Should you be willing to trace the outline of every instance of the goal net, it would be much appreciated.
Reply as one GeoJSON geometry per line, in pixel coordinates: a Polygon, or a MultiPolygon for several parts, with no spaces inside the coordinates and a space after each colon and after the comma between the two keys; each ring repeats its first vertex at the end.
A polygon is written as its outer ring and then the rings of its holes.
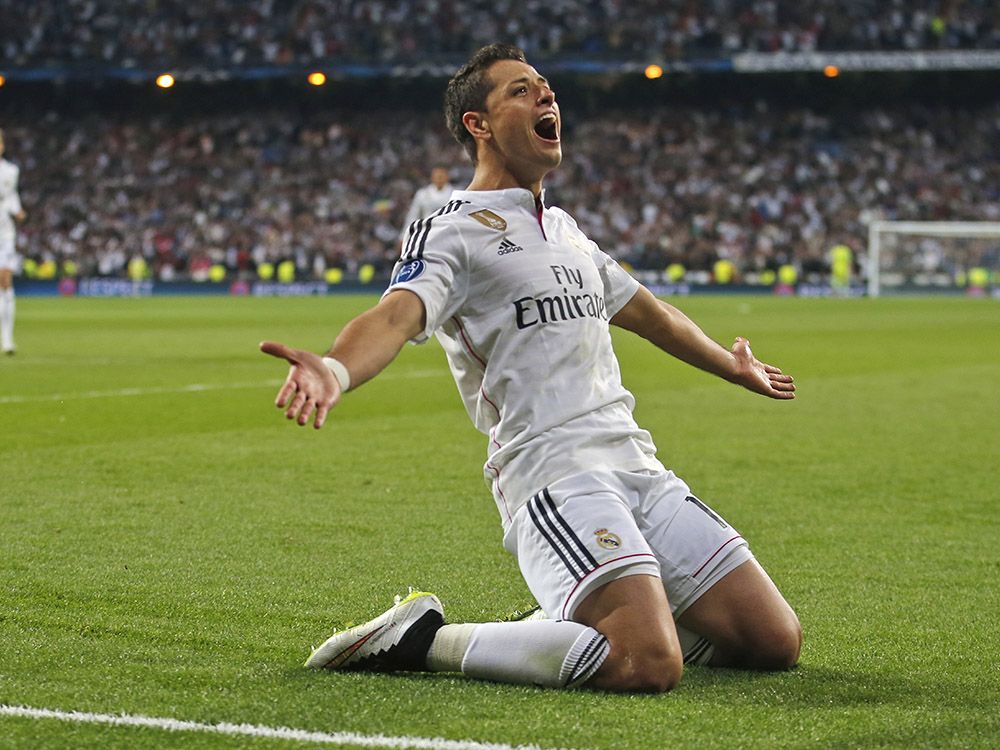
{"type": "Polygon", "coordinates": [[[1000,292],[1000,222],[969,222],[873,221],[869,227],[867,270],[867,290],[870,297],[881,293],[926,291],[966,290],[979,294],[1000,292]]]}

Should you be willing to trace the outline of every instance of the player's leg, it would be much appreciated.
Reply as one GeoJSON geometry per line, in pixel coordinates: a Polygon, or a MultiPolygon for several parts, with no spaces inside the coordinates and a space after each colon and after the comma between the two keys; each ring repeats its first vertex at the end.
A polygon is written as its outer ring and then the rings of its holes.
{"type": "Polygon", "coordinates": [[[576,610],[574,620],[593,627],[607,638],[611,648],[609,655],[590,683],[592,687],[608,690],[636,692],[659,692],[673,689],[681,679],[683,664],[681,651],[666,595],[660,577],[645,575],[634,575],[607,583],[585,599],[576,610]]]}
{"type": "Polygon", "coordinates": [[[12,280],[13,270],[7,267],[0,267],[0,348],[5,353],[12,354],[15,349],[13,334],[15,313],[15,300],[12,280]]]}
{"type": "Polygon", "coordinates": [[[492,681],[560,688],[574,688],[588,682],[607,659],[610,649],[608,640],[595,629],[576,622],[550,621],[505,622],[445,625],[441,628],[430,647],[427,659],[427,669],[438,672],[461,672],[469,677],[492,681]]]}
{"type": "Polygon", "coordinates": [[[659,691],[674,687],[681,675],[681,657],[669,607],[654,557],[626,506],[614,492],[586,480],[560,483],[537,495],[517,513],[505,539],[505,545],[517,554],[522,572],[533,593],[559,620],[444,625],[440,603],[430,594],[414,594],[371,622],[334,635],[310,656],[308,667],[343,669],[461,671],[474,678],[555,687],[573,687],[586,683],[604,689],[631,691],[659,691]]]}
{"type": "Polygon", "coordinates": [[[567,621],[538,621],[465,624],[443,624],[443,607],[434,595],[415,591],[378,617],[364,624],[334,634],[310,655],[305,666],[320,669],[348,670],[461,672],[473,678],[547,687],[575,687],[587,681],[602,664],[609,651],[607,640],[593,628],[567,621]]]}
{"type": "Polygon", "coordinates": [[[517,556],[521,573],[542,609],[555,620],[570,620],[593,628],[609,641],[610,653],[590,684],[601,689],[628,691],[668,691],[680,680],[682,668],[681,654],[667,596],[660,578],[659,566],[630,509],[638,497],[636,489],[620,481],[618,472],[596,472],[562,479],[539,493],[518,511],[505,536],[505,547],[517,556]]]}
{"type": "Polygon", "coordinates": [[[680,626],[706,638],[715,648],[708,665],[768,670],[789,669],[797,663],[802,641],[802,630],[797,616],[767,574],[755,559],[749,559],[723,577],[687,608],[677,621],[680,626]]]}
{"type": "Polygon", "coordinates": [[[793,611],[751,553],[745,540],[716,512],[693,494],[683,481],[668,471],[661,480],[662,486],[649,492],[647,505],[641,511],[641,523],[650,530],[646,536],[661,563],[663,583],[669,594],[686,663],[771,670],[789,668],[797,662],[801,640],[801,627],[793,611]]]}
{"type": "MultiPolygon", "coordinates": [[[[522,575],[538,601],[555,619],[454,627],[457,639],[461,628],[474,627],[462,658],[462,671],[471,676],[513,682],[569,686],[584,683],[603,690],[657,692],[672,689],[682,677],[682,658],[670,608],[654,556],[635,522],[626,498],[631,489],[620,484],[612,473],[596,473],[565,479],[539,492],[517,512],[505,536],[505,546],[517,556],[522,575]]],[[[432,668],[441,644],[436,640],[432,650],[432,668]]],[[[447,667],[444,660],[435,666],[447,667]]]]}

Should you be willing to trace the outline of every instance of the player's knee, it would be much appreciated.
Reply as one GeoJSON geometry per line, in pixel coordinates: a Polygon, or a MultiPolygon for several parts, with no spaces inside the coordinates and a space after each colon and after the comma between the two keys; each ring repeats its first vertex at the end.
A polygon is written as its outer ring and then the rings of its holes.
{"type": "Polygon", "coordinates": [[[798,663],[802,642],[802,630],[798,619],[793,615],[790,619],[780,624],[767,629],[758,640],[755,650],[754,659],[759,669],[779,671],[790,669],[798,663]]]}
{"type": "Polygon", "coordinates": [[[612,644],[612,650],[594,686],[604,689],[626,692],[636,692],[657,693],[670,691],[679,684],[683,670],[683,663],[680,653],[657,647],[631,650],[617,649],[612,644]]]}
{"type": "Polygon", "coordinates": [[[670,691],[678,685],[681,679],[683,670],[683,662],[680,654],[663,652],[655,654],[651,653],[636,661],[632,661],[625,669],[623,676],[629,692],[641,692],[658,693],[670,691]]]}

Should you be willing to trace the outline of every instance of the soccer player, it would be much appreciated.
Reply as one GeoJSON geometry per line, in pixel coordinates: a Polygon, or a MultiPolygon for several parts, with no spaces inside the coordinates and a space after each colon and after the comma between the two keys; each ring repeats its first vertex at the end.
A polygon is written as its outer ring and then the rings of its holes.
{"type": "Polygon", "coordinates": [[[408,230],[414,222],[425,219],[446,204],[454,189],[450,182],[448,170],[442,166],[436,166],[431,170],[430,183],[417,190],[408,210],[401,235],[401,242],[405,242],[408,230]]]}
{"type": "Polygon", "coordinates": [[[798,659],[802,633],[797,617],[734,529],[657,460],[651,437],[632,420],[633,397],[622,385],[608,325],[632,331],[677,358],[764,396],[782,400],[794,398],[793,378],[757,360],[742,337],[728,350],[714,342],[677,309],[657,299],[590,241],[566,212],[545,204],[542,181],[561,162],[561,114],[551,87],[514,46],[492,45],[479,50],[448,84],[445,100],[447,125],[473,158],[476,172],[468,189],[455,192],[442,210],[412,226],[390,285],[378,304],[346,325],[325,357],[274,342],[262,342],[261,349],[292,364],[275,402],[288,418],[320,429],[343,394],[376,376],[408,341],[421,342],[437,334],[471,419],[490,441],[484,472],[504,525],[503,546],[515,556],[527,584],[549,619],[477,624],[445,624],[440,602],[431,594],[416,591],[371,622],[334,634],[310,656],[307,666],[336,669],[461,671],[474,678],[557,687],[587,686],[615,691],[665,691],[679,683],[684,662],[768,670],[790,668],[798,659]]]}
{"type": "Polygon", "coordinates": [[[0,349],[4,354],[12,355],[16,352],[13,335],[15,312],[15,298],[13,284],[13,276],[19,269],[19,257],[16,252],[15,241],[16,236],[15,221],[24,222],[26,214],[22,207],[17,189],[19,176],[19,168],[3,157],[5,151],[4,134],[0,128],[0,349]]]}

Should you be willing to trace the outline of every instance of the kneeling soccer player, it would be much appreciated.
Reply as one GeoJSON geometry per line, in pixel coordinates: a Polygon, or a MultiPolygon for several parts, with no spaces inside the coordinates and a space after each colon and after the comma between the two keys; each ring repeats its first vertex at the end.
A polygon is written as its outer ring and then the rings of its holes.
{"type": "Polygon", "coordinates": [[[390,286],[378,304],[346,325],[325,357],[270,341],[261,350],[292,363],[276,402],[289,419],[320,428],[343,393],[373,378],[392,361],[407,341],[421,342],[437,334],[471,419],[490,440],[485,473],[504,525],[504,547],[516,556],[523,576],[548,619],[476,624],[445,624],[441,603],[431,593],[415,592],[369,623],[332,635],[309,659],[309,667],[339,669],[460,671],[474,678],[555,687],[587,686],[620,691],[663,691],[677,685],[684,662],[761,669],[789,669],[798,659],[802,632],[794,613],[734,529],[657,460],[652,439],[632,419],[633,397],[623,386],[608,327],[614,325],[640,335],[676,358],[775,400],[794,398],[793,378],[756,359],[742,338],[729,351],[710,339],[680,311],[656,298],[589,240],[565,211],[545,204],[541,181],[561,160],[561,116],[552,88],[515,47],[495,44],[479,50],[448,84],[445,105],[448,126],[476,164],[472,182],[435,214],[411,225],[390,286]]]}

